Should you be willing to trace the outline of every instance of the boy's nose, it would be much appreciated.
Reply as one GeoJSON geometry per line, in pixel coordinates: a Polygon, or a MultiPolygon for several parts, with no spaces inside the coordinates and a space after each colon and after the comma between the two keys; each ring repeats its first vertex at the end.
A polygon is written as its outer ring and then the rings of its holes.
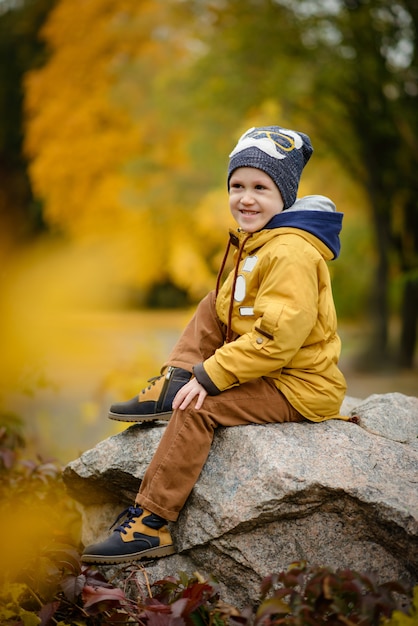
{"type": "Polygon", "coordinates": [[[241,198],[241,203],[244,204],[252,204],[254,200],[252,195],[250,192],[246,191],[245,190],[241,198]]]}

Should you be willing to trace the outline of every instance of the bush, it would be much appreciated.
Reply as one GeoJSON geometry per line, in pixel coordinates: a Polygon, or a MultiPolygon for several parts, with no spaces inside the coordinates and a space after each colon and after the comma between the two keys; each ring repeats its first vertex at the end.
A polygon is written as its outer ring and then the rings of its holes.
{"type": "Polygon", "coordinates": [[[384,617],[390,616],[397,606],[396,594],[404,595],[407,591],[399,584],[394,581],[379,585],[372,576],[358,573],[351,570],[339,570],[335,572],[327,567],[310,567],[305,563],[294,563],[287,571],[267,577],[261,585],[262,602],[256,614],[256,623],[266,626],[277,626],[283,624],[287,626],[315,626],[319,624],[331,624],[335,626],[356,624],[379,625],[384,617]]]}

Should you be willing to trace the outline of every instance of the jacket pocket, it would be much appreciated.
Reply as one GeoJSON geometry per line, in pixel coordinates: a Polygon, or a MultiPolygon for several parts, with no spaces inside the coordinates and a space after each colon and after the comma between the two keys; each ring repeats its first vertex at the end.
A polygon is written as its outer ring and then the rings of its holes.
{"type": "Polygon", "coordinates": [[[254,326],[254,336],[253,345],[258,351],[269,344],[269,342],[274,341],[275,335],[278,327],[279,319],[283,310],[283,306],[270,310],[266,309],[262,317],[257,320],[254,326]]]}

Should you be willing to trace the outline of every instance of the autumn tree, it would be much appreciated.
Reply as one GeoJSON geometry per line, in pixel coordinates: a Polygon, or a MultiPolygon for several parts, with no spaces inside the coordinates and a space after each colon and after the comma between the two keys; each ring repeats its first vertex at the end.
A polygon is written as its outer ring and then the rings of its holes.
{"type": "Polygon", "coordinates": [[[44,202],[44,217],[51,229],[75,238],[106,237],[108,254],[113,257],[123,283],[147,288],[161,278],[162,268],[168,265],[171,216],[182,209],[171,193],[163,175],[169,165],[179,176],[188,160],[182,152],[181,133],[170,121],[159,116],[157,97],[168,71],[173,71],[174,64],[180,67],[187,50],[180,34],[170,23],[170,2],[97,0],[89,2],[81,0],[60,0],[42,33],[50,54],[49,62],[38,71],[28,73],[26,81],[26,105],[27,123],[26,152],[30,160],[30,173],[36,193],[44,202]]]}

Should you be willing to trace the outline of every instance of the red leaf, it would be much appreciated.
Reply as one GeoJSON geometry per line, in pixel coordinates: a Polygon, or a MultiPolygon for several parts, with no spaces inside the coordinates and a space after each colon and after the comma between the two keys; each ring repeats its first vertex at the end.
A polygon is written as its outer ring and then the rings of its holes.
{"type": "Polygon", "coordinates": [[[71,602],[75,602],[78,597],[81,593],[86,583],[86,577],[82,574],[78,576],[68,576],[63,579],[61,583],[61,588],[64,593],[65,597],[71,602]]]}
{"type": "Polygon", "coordinates": [[[82,595],[83,603],[85,608],[88,608],[96,604],[104,602],[108,602],[115,603],[113,602],[124,603],[128,601],[125,594],[120,588],[103,588],[105,587],[95,588],[87,585],[83,587],[82,595]]]}
{"type": "Polygon", "coordinates": [[[155,598],[146,598],[144,605],[147,611],[158,613],[164,613],[171,614],[171,605],[169,605],[162,603],[155,598]]]}
{"type": "Polygon", "coordinates": [[[175,602],[171,604],[171,609],[173,617],[173,618],[177,618],[182,616],[185,610],[188,603],[188,601],[184,598],[182,599],[176,600],[175,602]]]}

